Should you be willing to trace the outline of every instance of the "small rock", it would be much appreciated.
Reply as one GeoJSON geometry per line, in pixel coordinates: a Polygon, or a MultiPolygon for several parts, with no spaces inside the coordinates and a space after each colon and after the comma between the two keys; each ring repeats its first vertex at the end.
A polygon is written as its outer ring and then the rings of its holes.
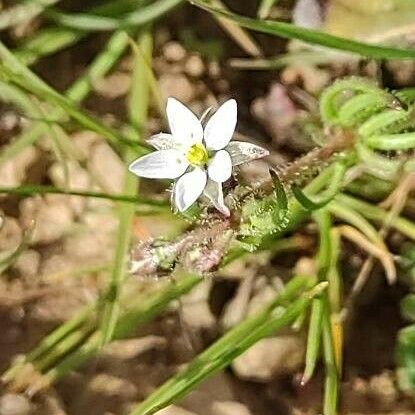
{"type": "Polygon", "coordinates": [[[270,175],[269,170],[269,164],[262,160],[255,160],[237,167],[239,167],[238,175],[239,173],[243,179],[249,183],[263,182],[269,180],[270,175]]]}
{"type": "Polygon", "coordinates": [[[119,97],[123,96],[127,94],[130,88],[131,84],[131,77],[128,73],[122,72],[116,72],[104,78],[102,78],[94,82],[94,89],[101,95],[106,98],[111,99],[115,99],[119,97]]]}
{"type": "Polygon", "coordinates": [[[234,401],[216,401],[212,403],[211,412],[212,415],[251,415],[251,413],[247,406],[246,406],[241,403],[234,401]]]}
{"type": "Polygon", "coordinates": [[[232,365],[235,372],[240,378],[258,381],[266,382],[279,375],[287,373],[291,373],[299,369],[303,365],[304,343],[299,337],[292,335],[281,335],[281,336],[263,339],[257,343],[235,360],[232,365]]]}
{"type": "Polygon", "coordinates": [[[22,237],[22,231],[17,220],[11,217],[4,217],[0,229],[0,251],[5,251],[9,250],[14,249],[18,246],[21,241],[22,237]]]}
{"type": "Polygon", "coordinates": [[[175,405],[171,405],[157,412],[156,415],[196,415],[195,413],[187,410],[181,407],[175,405]]]}
{"type": "Polygon", "coordinates": [[[21,220],[25,227],[29,227],[34,220],[35,226],[30,242],[34,244],[40,243],[44,244],[53,242],[65,235],[72,225],[74,218],[72,210],[65,200],[66,197],[47,196],[43,199],[35,198],[28,198],[22,201],[20,205],[21,215],[21,220]]]}
{"type": "Polygon", "coordinates": [[[26,171],[29,166],[34,162],[38,154],[37,150],[33,147],[28,147],[22,151],[14,158],[5,162],[0,168],[0,186],[5,187],[15,187],[21,185],[26,177],[26,171]]]}
{"type": "Polygon", "coordinates": [[[222,318],[222,324],[224,328],[228,329],[234,326],[244,319],[246,315],[250,298],[252,291],[253,282],[255,277],[255,273],[251,273],[244,278],[241,282],[233,299],[228,302],[225,307],[222,318]]]}
{"type": "Polygon", "coordinates": [[[210,310],[208,302],[210,292],[212,285],[212,280],[207,280],[207,279],[193,289],[190,293],[182,297],[182,317],[184,322],[191,327],[195,329],[208,329],[214,327],[216,322],[214,317],[210,310]]]}
{"type": "Polygon", "coordinates": [[[122,188],[125,175],[127,171],[127,168],[120,158],[108,144],[104,142],[101,142],[92,147],[88,165],[92,175],[95,177],[104,190],[113,193],[119,193],[122,188]]]}
{"type": "Polygon", "coordinates": [[[197,55],[191,55],[187,60],[185,64],[185,72],[190,76],[196,78],[203,76],[205,69],[205,67],[202,59],[197,55]]]}
{"type": "Polygon", "coordinates": [[[104,348],[105,349],[101,352],[105,355],[117,359],[126,360],[135,358],[141,354],[153,349],[163,349],[166,345],[166,339],[163,337],[150,335],[142,338],[137,338],[125,340],[121,340],[113,342],[104,348]]]}
{"type": "Polygon", "coordinates": [[[82,159],[87,160],[91,153],[91,149],[94,144],[101,141],[101,137],[97,134],[91,131],[79,131],[71,135],[71,139],[75,146],[79,152],[82,159]]]}
{"type": "Polygon", "coordinates": [[[8,393],[0,397],[0,415],[29,415],[31,409],[31,405],[29,401],[22,395],[8,393]]]}
{"type": "Polygon", "coordinates": [[[208,70],[209,76],[214,79],[216,79],[220,77],[221,75],[221,68],[218,62],[216,61],[212,61],[209,63],[208,70]]]}
{"type": "Polygon", "coordinates": [[[193,85],[185,75],[179,74],[162,74],[159,79],[159,88],[165,101],[169,97],[173,97],[177,99],[187,105],[194,97],[193,85]]]}
{"type": "Polygon", "coordinates": [[[268,284],[264,284],[262,287],[258,288],[256,286],[255,292],[250,301],[247,315],[250,316],[256,313],[262,309],[265,305],[270,303],[274,300],[276,296],[279,291],[277,288],[272,286],[268,284]]]}
{"type": "Polygon", "coordinates": [[[186,50],[182,47],[180,43],[172,41],[169,41],[163,48],[163,54],[166,59],[171,62],[176,62],[180,61],[186,57],[186,50]]]}
{"type": "MultiPolygon", "coordinates": [[[[64,188],[68,187],[69,189],[81,191],[87,191],[90,186],[90,179],[88,173],[75,162],[73,161],[69,161],[65,164],[68,170],[68,177],[65,177],[65,171],[62,163],[54,163],[49,170],[49,175],[56,186],[60,188],[64,188]]],[[[74,212],[78,216],[80,216],[86,205],[87,201],[85,197],[79,196],[68,196],[67,199],[74,212]]]]}
{"type": "Polygon", "coordinates": [[[271,87],[269,93],[264,97],[255,98],[251,106],[251,111],[255,118],[257,118],[260,123],[262,123],[272,137],[280,144],[284,144],[285,141],[292,138],[290,134],[292,125],[293,125],[297,118],[298,112],[293,102],[288,94],[287,88],[283,85],[279,83],[274,83],[271,87]]]}
{"type": "Polygon", "coordinates": [[[387,409],[393,409],[395,403],[399,397],[399,393],[395,384],[393,376],[391,372],[385,371],[378,375],[372,377],[369,383],[370,393],[376,400],[381,407],[387,409]]]}
{"type": "Polygon", "coordinates": [[[298,26],[310,29],[319,29],[323,24],[323,12],[321,6],[317,0],[297,0],[292,15],[292,21],[298,26]]]}
{"type": "Polygon", "coordinates": [[[64,250],[66,255],[82,262],[95,262],[93,263],[101,262],[105,263],[111,260],[113,253],[114,239],[113,234],[108,233],[98,228],[96,229],[88,229],[83,232],[70,235],[64,240],[64,250]]]}
{"type": "Polygon", "coordinates": [[[12,111],[4,111],[1,116],[0,119],[0,129],[8,131],[18,127],[20,119],[20,118],[16,112],[12,111]]]}
{"type": "Polygon", "coordinates": [[[114,376],[107,374],[103,373],[95,376],[89,383],[89,389],[94,392],[100,394],[104,395],[108,397],[116,397],[124,399],[134,399],[137,393],[137,390],[134,384],[124,379],[114,376]]]}
{"type": "Polygon", "coordinates": [[[15,269],[22,277],[29,278],[33,277],[37,275],[39,270],[41,259],[41,255],[36,250],[28,249],[22,253],[17,260],[13,265],[13,269],[15,269]]]}

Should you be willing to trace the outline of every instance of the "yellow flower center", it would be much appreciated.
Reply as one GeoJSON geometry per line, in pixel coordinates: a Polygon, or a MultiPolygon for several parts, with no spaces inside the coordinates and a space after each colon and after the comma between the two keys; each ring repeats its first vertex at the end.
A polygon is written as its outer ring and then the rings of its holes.
{"type": "Polygon", "coordinates": [[[186,157],[190,164],[198,166],[203,166],[208,160],[209,156],[207,151],[204,145],[199,143],[192,145],[188,151],[186,157]]]}

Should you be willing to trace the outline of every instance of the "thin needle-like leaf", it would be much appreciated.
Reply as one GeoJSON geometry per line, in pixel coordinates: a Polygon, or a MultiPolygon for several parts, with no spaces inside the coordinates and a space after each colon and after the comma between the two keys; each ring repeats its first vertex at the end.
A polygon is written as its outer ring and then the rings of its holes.
{"type": "MultiPolygon", "coordinates": [[[[109,284],[107,289],[108,291],[102,312],[101,323],[101,345],[106,345],[112,338],[119,315],[120,308],[119,301],[125,271],[126,257],[128,251],[131,238],[131,231],[135,210],[134,205],[124,203],[120,205],[119,214],[119,222],[113,267],[109,284]]],[[[131,125],[136,128],[138,134],[139,140],[142,139],[142,127],[146,120],[149,102],[150,88],[146,67],[146,61],[151,62],[152,50],[152,38],[150,32],[145,32],[139,36],[139,47],[142,53],[134,56],[134,67],[132,77],[132,87],[128,106],[131,125]]],[[[123,193],[136,197],[138,189],[138,179],[130,173],[125,176],[123,188],[123,193]]],[[[141,154],[137,149],[129,147],[125,152],[124,161],[127,165],[141,154]]]]}
{"type": "Polygon", "coordinates": [[[122,202],[130,203],[136,205],[140,205],[140,204],[152,206],[169,206],[163,201],[159,201],[153,198],[145,198],[137,196],[133,196],[124,194],[110,194],[101,192],[87,191],[82,191],[74,189],[59,189],[53,186],[37,185],[25,185],[17,187],[0,187],[0,194],[7,194],[21,196],[29,196],[49,194],[61,194],[78,196],[105,199],[122,202]]]}
{"type": "Polygon", "coordinates": [[[130,415],[150,415],[176,401],[203,381],[228,365],[238,356],[261,339],[293,323],[309,305],[315,295],[319,295],[326,285],[316,287],[310,291],[303,292],[297,299],[293,299],[304,282],[299,278],[292,280],[283,291],[271,304],[254,316],[244,321],[228,332],[199,355],[181,372],[166,382],[134,409],[130,415]]]}
{"type": "MultiPolygon", "coordinates": [[[[76,104],[78,104],[83,101],[89,93],[95,81],[101,79],[113,67],[120,57],[128,44],[128,35],[124,32],[117,32],[112,35],[103,49],[95,58],[87,69],[68,89],[65,93],[66,97],[76,104]]],[[[48,126],[42,122],[36,122],[15,138],[12,143],[2,148],[2,152],[0,155],[0,166],[8,160],[14,157],[37,140],[43,134],[47,131],[48,126]]],[[[50,113],[49,118],[59,120],[65,117],[65,111],[60,108],[56,108],[50,113]]],[[[0,90],[0,96],[7,91],[3,86],[0,90]]],[[[27,100],[26,94],[23,94],[27,100]]]]}
{"type": "Polygon", "coordinates": [[[297,39],[314,44],[350,52],[364,56],[377,59],[411,59],[415,58],[415,50],[411,49],[404,49],[373,45],[344,38],[327,34],[320,31],[303,28],[289,23],[267,20],[258,20],[239,15],[210,6],[207,2],[198,0],[188,0],[193,4],[215,15],[230,19],[245,28],[268,34],[285,38],[297,39]]]}
{"type": "Polygon", "coordinates": [[[60,25],[73,29],[87,31],[108,31],[120,29],[125,30],[129,28],[145,25],[153,21],[180,4],[185,0],[159,0],[117,18],[113,17],[89,13],[76,13],[68,14],[51,10],[47,11],[46,16],[53,20],[60,25]]]}
{"type": "MultiPolygon", "coordinates": [[[[329,208],[331,210],[333,203],[337,207],[341,205],[358,212],[367,219],[382,223],[388,219],[388,212],[381,208],[372,204],[346,194],[340,194],[336,199],[335,204],[333,201],[329,208]]],[[[415,224],[411,221],[403,217],[399,216],[391,219],[390,226],[409,238],[415,241],[415,224]]]]}
{"type": "MultiPolygon", "coordinates": [[[[62,109],[82,126],[101,135],[113,144],[120,144],[120,142],[132,145],[132,142],[114,129],[105,125],[101,121],[81,110],[71,101],[54,90],[46,84],[32,72],[21,64],[1,42],[0,44],[0,56],[4,61],[0,64],[0,74],[6,79],[27,91],[33,94],[40,99],[57,106],[62,109]]],[[[140,148],[146,150],[147,146],[136,144],[140,148]]]]}

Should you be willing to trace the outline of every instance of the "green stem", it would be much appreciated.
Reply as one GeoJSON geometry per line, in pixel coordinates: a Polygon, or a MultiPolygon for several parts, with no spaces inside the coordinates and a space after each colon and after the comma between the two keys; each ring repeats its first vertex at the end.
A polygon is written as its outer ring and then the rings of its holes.
{"type": "MultiPolygon", "coordinates": [[[[380,207],[376,206],[357,198],[344,194],[339,194],[336,199],[337,204],[341,204],[346,209],[352,209],[358,212],[365,217],[370,220],[382,223],[388,219],[388,212],[380,207]]],[[[415,241],[415,223],[405,218],[399,216],[392,219],[390,225],[397,230],[409,238],[415,241]]]]}
{"type": "Polygon", "coordinates": [[[172,403],[197,386],[201,382],[229,364],[238,356],[261,339],[293,323],[304,310],[308,307],[314,296],[318,294],[319,290],[304,293],[296,300],[291,299],[304,285],[304,279],[298,277],[289,283],[282,293],[268,306],[256,315],[246,320],[227,333],[200,354],[188,365],[186,369],[169,380],[161,386],[133,410],[130,415],[150,415],[172,403]],[[280,307],[290,301],[285,309],[280,307]]]}
{"type": "MultiPolygon", "coordinates": [[[[133,219],[135,215],[135,207],[131,204],[124,203],[120,205],[119,216],[119,223],[116,241],[116,247],[112,272],[105,303],[101,319],[101,333],[102,335],[101,344],[104,345],[111,341],[116,325],[120,311],[119,298],[125,272],[126,257],[128,252],[131,238],[131,230],[133,219]]],[[[130,123],[137,129],[138,136],[138,140],[141,140],[141,129],[145,122],[148,110],[150,89],[147,80],[146,66],[147,62],[151,62],[152,48],[152,37],[150,32],[145,32],[139,36],[138,44],[142,54],[134,56],[134,64],[131,94],[129,104],[130,123]]],[[[132,197],[136,197],[138,189],[138,180],[133,174],[127,173],[124,180],[123,193],[132,197]]],[[[125,152],[124,161],[127,165],[133,161],[139,155],[138,146],[135,148],[128,147],[125,152]]]]}
{"type": "Polygon", "coordinates": [[[50,194],[58,194],[71,195],[85,197],[98,198],[129,203],[136,205],[146,205],[150,206],[163,207],[167,206],[166,201],[158,201],[153,198],[145,198],[137,196],[124,194],[117,195],[91,191],[84,191],[68,189],[59,189],[53,186],[33,185],[23,185],[25,186],[13,187],[0,187],[0,194],[4,194],[20,196],[28,196],[50,194]]]}

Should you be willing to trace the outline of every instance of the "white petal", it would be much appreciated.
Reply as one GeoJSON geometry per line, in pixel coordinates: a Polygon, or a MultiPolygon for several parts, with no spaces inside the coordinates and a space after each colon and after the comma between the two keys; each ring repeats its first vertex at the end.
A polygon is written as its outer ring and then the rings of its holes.
{"type": "Polygon", "coordinates": [[[259,146],[247,142],[233,141],[228,144],[225,149],[229,154],[231,158],[233,167],[235,166],[269,155],[269,151],[259,146]]]}
{"type": "Polygon", "coordinates": [[[175,184],[173,191],[174,203],[178,210],[182,212],[186,210],[195,203],[202,193],[206,185],[207,180],[207,176],[205,171],[199,168],[195,168],[194,170],[190,172],[185,174],[181,177],[178,180],[175,184]]]}
{"type": "Polygon", "coordinates": [[[160,178],[173,179],[182,175],[186,170],[189,164],[183,155],[179,151],[172,149],[168,150],[159,150],[139,158],[130,164],[129,169],[130,171],[138,176],[148,178],[160,178]]]}
{"type": "Polygon", "coordinates": [[[147,141],[149,144],[158,150],[162,150],[171,149],[177,148],[179,144],[174,138],[172,134],[164,133],[160,133],[150,137],[147,141]]]}
{"type": "Polygon", "coordinates": [[[230,216],[230,212],[228,208],[225,204],[224,201],[222,188],[222,184],[211,180],[208,180],[204,193],[209,199],[213,204],[217,210],[218,210],[226,216],[230,216]]]}
{"type": "Polygon", "coordinates": [[[194,113],[190,111],[187,107],[177,100],[173,98],[168,98],[166,111],[171,132],[177,142],[189,146],[193,144],[202,142],[203,136],[203,128],[201,123],[194,113]]]}
{"type": "Polygon", "coordinates": [[[237,105],[236,100],[232,99],[225,102],[207,122],[204,132],[204,138],[207,148],[211,150],[219,150],[224,148],[230,141],[235,130],[237,119],[237,105]]]}
{"type": "Polygon", "coordinates": [[[210,162],[208,166],[208,175],[211,180],[221,183],[227,180],[231,177],[232,169],[232,165],[231,158],[228,152],[224,150],[219,150],[214,156],[210,162]]]}

